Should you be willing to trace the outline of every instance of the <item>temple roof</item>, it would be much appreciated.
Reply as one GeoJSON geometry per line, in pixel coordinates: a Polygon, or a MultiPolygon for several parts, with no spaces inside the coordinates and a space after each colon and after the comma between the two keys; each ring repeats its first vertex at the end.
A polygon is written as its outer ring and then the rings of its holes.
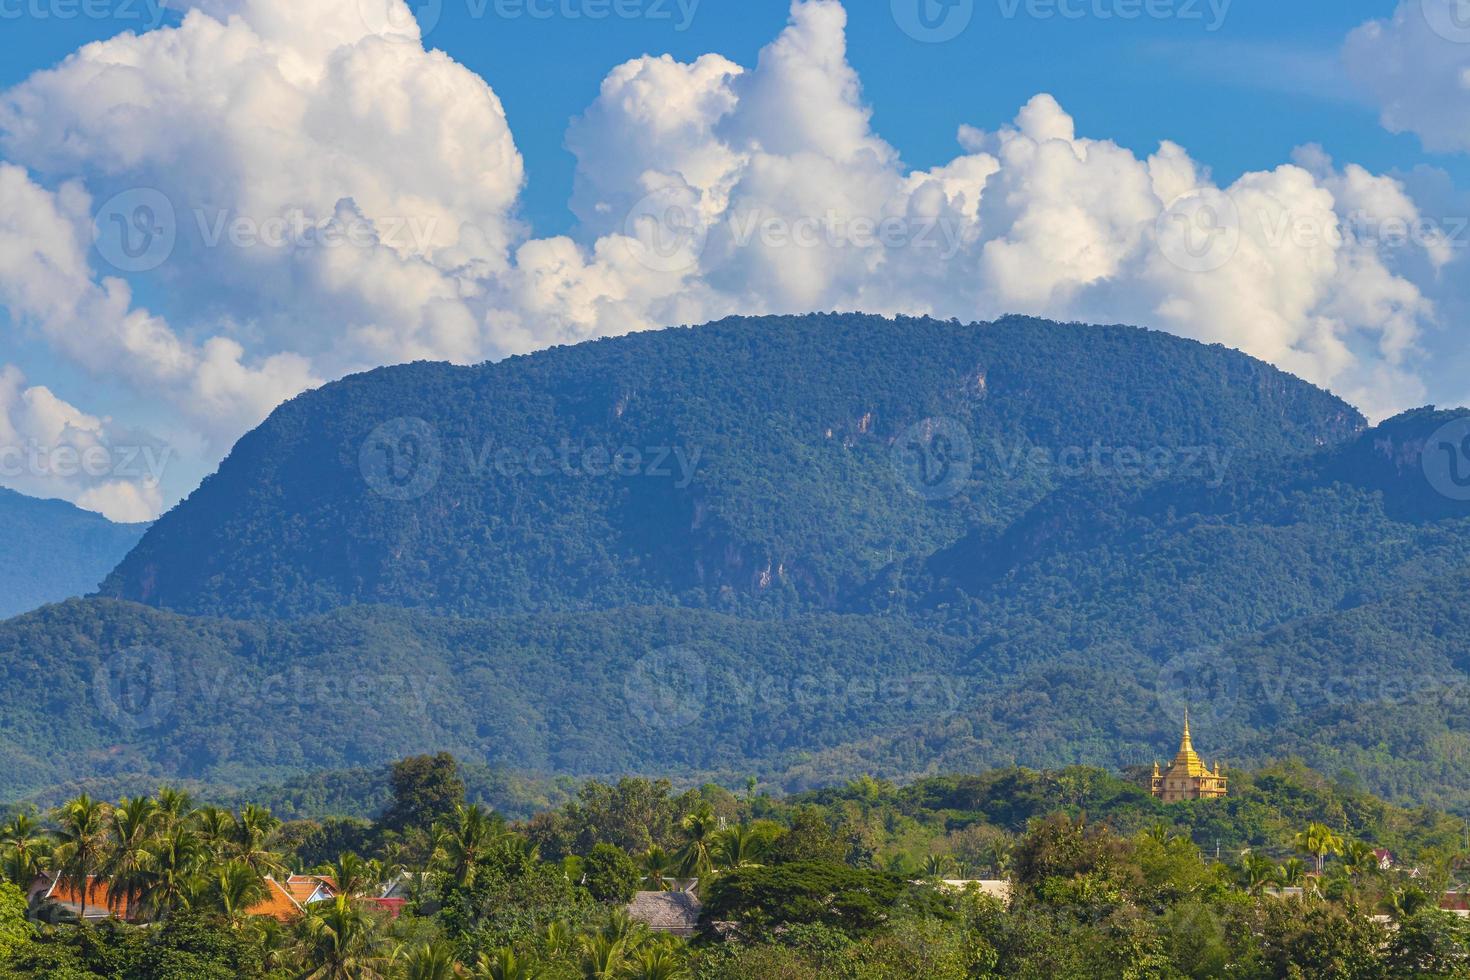
{"type": "Polygon", "coordinates": [[[1187,709],[1186,708],[1182,739],[1178,753],[1169,767],[1168,775],[1176,777],[1182,776],[1195,777],[1213,774],[1193,748],[1189,726],[1187,709]]]}

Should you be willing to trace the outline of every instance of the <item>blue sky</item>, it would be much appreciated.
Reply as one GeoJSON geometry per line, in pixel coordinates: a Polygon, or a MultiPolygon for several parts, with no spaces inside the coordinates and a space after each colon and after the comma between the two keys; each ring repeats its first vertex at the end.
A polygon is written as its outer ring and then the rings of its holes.
{"type": "MultiPolygon", "coordinates": [[[[1345,35],[1367,20],[1392,14],[1394,0],[1222,0],[1224,16],[1218,19],[1208,0],[1180,0],[1178,17],[1103,20],[1095,16],[1032,18],[1023,3],[1008,17],[1011,0],[979,0],[968,29],[947,43],[920,43],[898,31],[888,2],[849,4],[851,61],[860,73],[878,132],[900,149],[910,166],[929,167],[954,155],[954,135],[961,124],[996,127],[1036,92],[1051,92],[1077,117],[1082,132],[1103,134],[1143,154],[1167,138],[1183,144],[1224,178],[1276,165],[1301,143],[1318,141],[1334,155],[1379,170],[1410,168],[1426,160],[1464,177],[1470,170],[1457,155],[1425,154],[1415,136],[1389,134],[1379,125],[1376,110],[1341,70],[1339,55],[1345,35]]],[[[668,53],[685,61],[714,50],[747,65],[787,21],[788,0],[700,0],[686,29],[676,0],[667,0],[668,17],[600,20],[493,16],[493,0],[481,17],[477,0],[449,0],[427,41],[487,79],[503,99],[529,172],[524,214],[540,233],[562,233],[575,223],[567,205],[575,161],[563,146],[566,122],[589,106],[609,68],[639,55],[668,53]]],[[[0,21],[0,87],[15,84],[87,43],[155,19],[147,0],[116,0],[119,18],[25,17],[0,21]]],[[[39,0],[12,0],[11,11],[39,0]]],[[[177,21],[178,13],[164,10],[164,22],[177,21]]]]}
{"type": "Polygon", "coordinates": [[[7,220],[21,247],[0,251],[0,373],[0,441],[156,441],[174,452],[166,485],[141,493],[120,479],[9,478],[0,459],[0,484],[131,517],[169,505],[214,467],[234,439],[283,398],[352,370],[424,356],[471,362],[559,343],[733,313],[849,308],[981,318],[1008,312],[1133,322],[1238,347],[1341,393],[1378,418],[1414,404],[1470,398],[1460,321],[1470,308],[1457,215],[1470,211],[1470,42],[1442,20],[1459,0],[956,0],[953,38],[929,42],[912,36],[918,4],[943,15],[942,0],[438,0],[419,6],[418,29],[363,27],[400,0],[192,0],[191,22],[142,0],[0,0],[0,247],[7,220]],[[381,238],[397,218],[428,220],[431,240],[326,255],[321,249],[200,246],[207,212],[261,221],[288,214],[366,225],[381,238]],[[1195,192],[1225,195],[1268,239],[1218,271],[1160,267],[1154,221],[1195,192]],[[121,198],[135,216],[139,190],[164,196],[180,238],[159,267],[119,269],[81,233],[121,198]],[[956,254],[937,262],[912,246],[856,261],[845,235],[864,206],[879,216],[932,211],[956,236],[956,254]],[[618,258],[647,192],[703,223],[687,267],[632,266],[618,258]],[[1442,236],[1407,247],[1272,240],[1271,229],[1353,221],[1360,212],[1374,225],[1407,218],[1442,236]],[[822,225],[827,248],[793,253],[764,240],[731,248],[727,227],[746,214],[822,225]],[[599,93],[615,66],[665,53],[679,65],[644,59],[610,96],[599,93]],[[54,75],[36,76],[94,40],[107,43],[54,75]],[[298,131],[270,132],[274,121],[299,118],[298,131]],[[684,128],[661,132],[660,106],[684,128]]]}

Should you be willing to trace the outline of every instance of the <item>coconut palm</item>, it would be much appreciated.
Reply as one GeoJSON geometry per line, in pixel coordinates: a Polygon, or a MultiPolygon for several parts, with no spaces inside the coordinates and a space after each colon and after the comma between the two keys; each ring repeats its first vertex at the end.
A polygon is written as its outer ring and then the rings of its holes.
{"type": "Polygon", "coordinates": [[[1368,844],[1359,840],[1354,840],[1347,843],[1342,850],[1343,864],[1344,871],[1350,876],[1355,877],[1376,874],[1380,869],[1379,859],[1373,848],[1368,844]]]}
{"type": "Polygon", "coordinates": [[[166,786],[157,791],[157,808],[161,825],[166,829],[170,829],[178,823],[189,818],[194,812],[194,800],[187,792],[166,786]]]}
{"type": "Polygon", "coordinates": [[[1277,868],[1269,859],[1262,855],[1249,852],[1243,855],[1241,870],[1244,884],[1250,894],[1259,895],[1265,887],[1277,881],[1277,868]]]}
{"type": "Polygon", "coordinates": [[[339,895],[332,902],[321,902],[311,907],[297,927],[298,952],[304,965],[303,980],[378,980],[386,976],[387,965],[381,953],[376,922],[359,906],[350,901],[346,896],[339,895]]]}
{"type": "Polygon", "coordinates": [[[685,816],[680,824],[686,838],[686,844],[680,854],[678,863],[679,871],[684,877],[705,879],[713,872],[715,865],[714,849],[718,832],[718,822],[711,808],[706,806],[685,816]]]}
{"type": "Polygon", "coordinates": [[[662,891],[667,889],[675,872],[675,858],[659,845],[652,845],[641,859],[642,868],[646,879],[652,890],[662,891]]]}
{"type": "Polygon", "coordinates": [[[354,852],[340,854],[338,861],[326,869],[326,873],[334,880],[337,893],[354,898],[361,897],[375,892],[383,881],[383,867],[378,861],[366,861],[354,852]]]}
{"type": "Polygon", "coordinates": [[[207,884],[199,878],[208,854],[198,833],[185,824],[176,824],[171,830],[158,836],[149,847],[140,899],[143,909],[155,920],[165,919],[177,911],[188,908],[207,884]]]}
{"type": "Polygon", "coordinates": [[[544,975],[544,971],[532,960],[517,957],[512,949],[506,947],[480,955],[473,974],[476,980],[537,980],[544,975]]]}
{"type": "Polygon", "coordinates": [[[935,855],[931,854],[925,860],[922,872],[923,878],[928,881],[942,881],[954,872],[954,860],[949,854],[941,854],[935,855]]]}
{"type": "Polygon", "coordinates": [[[120,801],[109,813],[111,847],[99,869],[99,875],[109,881],[109,901],[114,912],[136,904],[146,884],[148,852],[160,815],[158,804],[151,798],[140,796],[120,801]]]}
{"type": "Polygon", "coordinates": [[[192,820],[204,846],[215,858],[223,858],[234,849],[234,843],[236,839],[236,819],[233,813],[223,808],[210,806],[195,811],[192,816],[192,820]]]}
{"type": "Polygon", "coordinates": [[[629,980],[685,980],[692,976],[685,961],[674,949],[662,944],[651,944],[630,957],[622,975],[629,980]]]}
{"type": "Polygon", "coordinates": [[[1294,839],[1294,846],[1300,851],[1314,857],[1316,874],[1322,875],[1327,856],[1341,853],[1343,846],[1342,838],[1334,833],[1326,825],[1319,823],[1310,823],[1306,830],[1298,833],[1294,839]]]}
{"type": "Polygon", "coordinates": [[[109,845],[109,811],[107,805],[84,794],[61,805],[55,813],[58,843],[54,857],[59,877],[81,895],[79,923],[86,920],[88,889],[92,876],[96,875],[107,856],[109,845]]]}
{"type": "Polygon", "coordinates": [[[0,829],[0,858],[3,862],[5,878],[23,889],[28,888],[42,870],[50,849],[50,842],[33,810],[18,814],[0,829]]]}
{"type": "Polygon", "coordinates": [[[1305,865],[1299,858],[1292,858],[1276,868],[1276,881],[1282,887],[1301,887],[1305,879],[1305,865]]]}
{"type": "Polygon", "coordinates": [[[614,980],[622,975],[627,962],[627,952],[624,940],[604,932],[581,936],[579,943],[580,954],[578,966],[583,980],[614,980]]]}
{"type": "Polygon", "coordinates": [[[770,837],[756,829],[745,824],[719,833],[713,849],[713,859],[721,868],[728,869],[756,866],[762,861],[770,846],[770,837]]]}
{"type": "Polygon", "coordinates": [[[236,859],[244,861],[263,875],[282,873],[285,869],[278,854],[270,850],[269,843],[282,822],[265,808],[248,804],[236,817],[230,854],[236,859]]]}
{"type": "Polygon", "coordinates": [[[402,973],[404,980],[451,980],[461,974],[452,948],[442,944],[427,943],[414,946],[408,951],[402,973]]]}
{"type": "Polygon", "coordinates": [[[478,805],[466,806],[462,804],[456,807],[455,819],[440,831],[438,846],[441,866],[462,886],[472,885],[478,864],[500,842],[502,831],[498,818],[478,805]]]}
{"type": "Polygon", "coordinates": [[[244,919],[250,908],[258,904],[268,897],[268,887],[263,877],[251,866],[236,859],[214,869],[207,890],[208,903],[234,926],[238,926],[244,919]]]}

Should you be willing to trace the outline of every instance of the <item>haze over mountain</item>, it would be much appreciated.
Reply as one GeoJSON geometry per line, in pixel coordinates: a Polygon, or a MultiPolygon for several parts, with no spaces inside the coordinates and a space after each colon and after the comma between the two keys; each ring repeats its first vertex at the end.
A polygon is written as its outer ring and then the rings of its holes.
{"type": "Polygon", "coordinates": [[[0,522],[10,560],[0,564],[0,620],[48,604],[91,593],[142,536],[147,524],[116,524],[101,516],[59,500],[40,500],[0,488],[0,522]]]}
{"type": "Polygon", "coordinates": [[[1244,764],[1292,750],[1329,769],[1348,766],[1394,798],[1470,802],[1470,777],[1452,763],[1470,738],[1455,701],[1470,665],[1458,649],[1470,555],[1470,503],[1457,478],[1467,413],[1412,411],[1372,429],[1342,400],[1242,354],[1137,329],[1009,319],[992,324],[823,316],[741,320],[604,341],[472,368],[419,364],[370,372],[293,400],[242,441],[216,475],[150,530],[95,597],[0,624],[0,782],[13,796],[98,778],[111,788],[178,776],[234,787],[441,748],[492,766],[576,775],[645,771],[740,779],[751,771],[795,789],[863,769],[895,778],[959,766],[1141,763],[1172,751],[1183,706],[1194,705],[1202,750],[1244,764]]]}

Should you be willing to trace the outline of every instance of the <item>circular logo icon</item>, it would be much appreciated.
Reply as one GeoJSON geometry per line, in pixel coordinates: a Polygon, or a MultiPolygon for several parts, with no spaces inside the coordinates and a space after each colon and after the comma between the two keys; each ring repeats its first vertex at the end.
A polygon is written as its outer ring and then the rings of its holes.
{"type": "Polygon", "coordinates": [[[402,0],[357,0],[358,10],[363,23],[371,33],[390,41],[409,43],[417,43],[428,36],[437,26],[443,14],[443,0],[424,0],[412,6],[402,0]]]}
{"type": "Polygon", "coordinates": [[[1470,44],[1470,0],[1419,0],[1423,16],[1433,31],[1442,38],[1457,44],[1470,44]]]}
{"type": "Polygon", "coordinates": [[[1436,492],[1451,500],[1470,503],[1470,414],[1454,420],[1440,427],[1426,442],[1422,457],[1422,465],[1427,479],[1436,492]]]}
{"type": "Polygon", "coordinates": [[[373,430],[360,449],[359,464],[364,480],[372,491],[389,500],[409,501],[421,498],[436,486],[442,470],[442,451],[437,432],[431,424],[421,418],[405,417],[392,419],[373,430]]]}
{"type": "Polygon", "coordinates": [[[901,482],[913,493],[925,499],[934,501],[952,498],[964,490],[973,472],[975,452],[972,439],[966,427],[953,418],[929,418],[910,426],[895,444],[893,459],[895,470],[901,482]]]}
{"type": "Polygon", "coordinates": [[[1155,694],[1159,711],[1164,717],[1182,719],[1187,710],[1192,724],[1197,722],[1212,725],[1224,722],[1230,718],[1239,700],[1241,686],[1237,664],[1218,650],[1195,650],[1176,656],[1162,666],[1156,679],[1155,694]]]}
{"type": "Polygon", "coordinates": [[[167,653],[150,649],[137,649],[120,652],[98,665],[93,675],[92,692],[99,714],[117,727],[129,731],[135,731],[159,727],[172,716],[177,701],[178,685],[172,657],[167,653]]]}
{"type": "Polygon", "coordinates": [[[911,38],[924,43],[942,43],[955,39],[967,29],[973,18],[975,7],[974,0],[891,0],[891,11],[896,24],[911,38]]]}
{"type": "Polygon", "coordinates": [[[624,682],[625,700],[629,713],[649,728],[671,730],[686,728],[697,722],[703,715],[706,707],[709,687],[706,667],[702,659],[692,650],[676,647],[653,652],[639,659],[632,667],[624,682]]]}
{"type": "Polygon", "coordinates": [[[95,214],[93,224],[94,244],[99,256],[116,270],[125,273],[139,273],[151,271],[164,264],[172,255],[177,239],[177,224],[175,210],[170,200],[159,191],[149,188],[138,188],[125,191],[109,199],[95,214]]]}
{"type": "Polygon", "coordinates": [[[1224,267],[1236,256],[1241,242],[1241,223],[1239,211],[1233,199],[1225,192],[1214,189],[1202,189],[1189,192],[1174,200],[1159,216],[1156,222],[1156,240],[1163,255],[1174,265],[1191,272],[1212,272],[1224,267]]]}
{"type": "Polygon", "coordinates": [[[697,267],[708,243],[709,232],[698,209],[688,200],[688,194],[677,188],[669,187],[650,193],[634,204],[625,222],[625,240],[636,261],[653,271],[669,273],[689,271],[697,267]]]}

